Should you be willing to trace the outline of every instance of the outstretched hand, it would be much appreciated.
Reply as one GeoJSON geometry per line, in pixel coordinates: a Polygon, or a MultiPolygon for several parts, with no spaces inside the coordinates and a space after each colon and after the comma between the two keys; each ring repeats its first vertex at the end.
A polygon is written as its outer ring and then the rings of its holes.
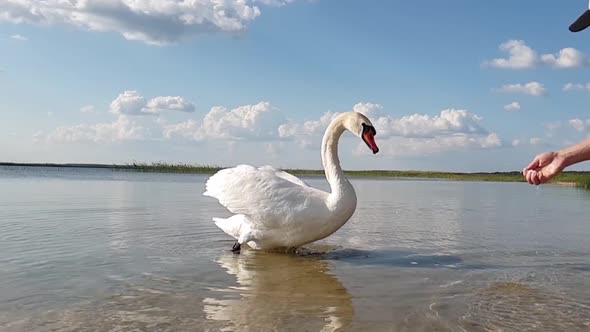
{"type": "Polygon", "coordinates": [[[545,152],[535,157],[531,163],[523,170],[523,175],[529,184],[538,185],[545,183],[549,181],[562,172],[565,167],[565,160],[559,156],[557,152],[545,152]]]}

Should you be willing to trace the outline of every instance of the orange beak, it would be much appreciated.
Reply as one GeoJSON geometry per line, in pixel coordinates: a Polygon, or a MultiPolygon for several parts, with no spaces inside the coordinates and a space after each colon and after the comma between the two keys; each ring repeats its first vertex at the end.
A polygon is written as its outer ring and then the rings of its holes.
{"type": "Polygon", "coordinates": [[[368,147],[372,150],[373,154],[379,153],[379,149],[374,139],[374,135],[376,134],[375,128],[371,127],[368,126],[364,128],[362,136],[363,141],[367,144],[368,147]]]}

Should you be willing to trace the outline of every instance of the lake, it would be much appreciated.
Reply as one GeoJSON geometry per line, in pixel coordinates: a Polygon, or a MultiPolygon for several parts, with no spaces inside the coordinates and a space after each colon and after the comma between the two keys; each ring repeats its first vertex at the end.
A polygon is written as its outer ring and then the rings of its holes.
{"type": "MultiPolygon", "coordinates": [[[[522,183],[495,183],[419,180],[351,179],[358,196],[358,207],[352,219],[334,235],[291,254],[267,253],[243,249],[239,255],[230,252],[234,241],[217,228],[210,218],[229,214],[213,199],[202,196],[207,175],[116,172],[103,169],[0,167],[0,331],[590,331],[590,192],[554,185],[535,187],[522,183]]],[[[307,178],[308,184],[325,189],[329,188],[324,178],[307,178]]]]}

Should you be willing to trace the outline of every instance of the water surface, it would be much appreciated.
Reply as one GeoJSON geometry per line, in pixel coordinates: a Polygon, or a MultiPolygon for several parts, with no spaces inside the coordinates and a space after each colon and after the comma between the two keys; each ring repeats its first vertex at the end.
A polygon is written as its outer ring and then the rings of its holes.
{"type": "MultiPolygon", "coordinates": [[[[262,253],[244,249],[239,256],[230,252],[233,241],[214,225],[210,218],[229,215],[215,200],[202,196],[206,176],[196,175],[116,172],[100,169],[20,168],[0,167],[0,331],[518,331],[590,331],[590,275],[590,193],[567,187],[553,186],[533,187],[519,183],[494,183],[415,180],[352,179],[360,202],[353,218],[335,234],[294,254],[262,253]]],[[[327,190],[327,184],[321,177],[307,179],[307,183],[327,190]]]]}

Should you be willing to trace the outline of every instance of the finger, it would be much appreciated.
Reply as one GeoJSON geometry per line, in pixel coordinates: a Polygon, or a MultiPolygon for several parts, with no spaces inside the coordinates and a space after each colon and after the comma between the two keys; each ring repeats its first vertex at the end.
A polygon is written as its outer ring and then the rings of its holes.
{"type": "Polygon", "coordinates": [[[528,176],[528,180],[529,184],[534,185],[535,183],[534,184],[535,171],[529,170],[527,174],[528,176]]]}
{"type": "Polygon", "coordinates": [[[539,167],[539,158],[537,157],[533,158],[535,159],[524,169],[528,171],[529,170],[535,169],[539,167]]]}
{"type": "Polygon", "coordinates": [[[534,172],[533,176],[532,177],[532,178],[534,185],[539,185],[541,184],[540,175],[541,177],[541,172],[534,172]]]}

